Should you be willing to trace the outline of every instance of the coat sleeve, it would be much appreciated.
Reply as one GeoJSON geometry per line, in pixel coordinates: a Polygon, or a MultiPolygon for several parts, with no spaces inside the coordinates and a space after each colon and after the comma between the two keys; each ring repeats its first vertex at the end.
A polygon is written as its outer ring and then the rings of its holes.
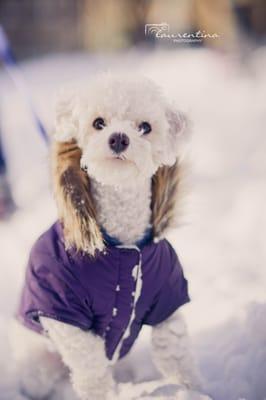
{"type": "Polygon", "coordinates": [[[39,332],[43,331],[39,318],[43,316],[54,319],[87,330],[91,328],[92,322],[92,315],[89,298],[82,291],[79,285],[72,284],[75,277],[71,272],[68,267],[58,260],[37,242],[31,252],[28,264],[25,283],[22,293],[18,314],[18,318],[27,326],[32,329],[39,332]],[[74,287],[79,287],[79,292],[75,291],[74,287]]]}
{"type": "Polygon", "coordinates": [[[171,252],[171,270],[166,280],[155,297],[153,302],[144,319],[143,323],[149,325],[155,325],[165,320],[179,308],[186,303],[190,301],[188,290],[188,284],[186,279],[184,276],[182,267],[178,258],[173,248],[170,248],[171,252]]]}

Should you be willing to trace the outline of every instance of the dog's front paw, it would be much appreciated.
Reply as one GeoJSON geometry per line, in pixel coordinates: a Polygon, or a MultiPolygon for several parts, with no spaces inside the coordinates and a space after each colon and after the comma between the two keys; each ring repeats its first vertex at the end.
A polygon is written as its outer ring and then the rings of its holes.
{"type": "Polygon", "coordinates": [[[103,382],[100,382],[96,385],[73,385],[74,389],[80,400],[107,400],[107,390],[103,382]]]}
{"type": "Polygon", "coordinates": [[[22,380],[20,383],[20,393],[26,398],[30,400],[48,400],[52,394],[53,392],[53,388],[51,388],[49,384],[47,385],[39,385],[39,381],[33,381],[29,382],[29,381],[22,380]]]}
{"type": "Polygon", "coordinates": [[[19,383],[20,393],[28,399],[39,400],[48,400],[53,393],[55,388],[65,375],[66,371],[62,365],[60,359],[52,361],[49,357],[50,362],[44,363],[45,359],[43,357],[42,362],[34,362],[30,363],[29,361],[18,366],[17,372],[19,379],[19,383]]]}
{"type": "Polygon", "coordinates": [[[20,393],[28,399],[37,400],[48,400],[53,391],[54,385],[51,379],[49,379],[49,375],[47,370],[39,366],[35,366],[35,369],[33,366],[32,368],[26,367],[22,370],[20,370],[19,385],[20,389],[20,393]]]}
{"type": "Polygon", "coordinates": [[[178,378],[174,380],[174,383],[178,382],[180,385],[188,390],[197,391],[201,391],[203,387],[203,383],[201,378],[199,374],[196,370],[193,370],[189,372],[191,373],[181,374],[181,373],[175,378],[178,378]]]}
{"type": "Polygon", "coordinates": [[[91,376],[89,377],[79,374],[72,375],[72,381],[73,387],[80,400],[107,400],[109,394],[113,389],[113,380],[111,375],[108,371],[104,376],[100,378],[91,376]]]}

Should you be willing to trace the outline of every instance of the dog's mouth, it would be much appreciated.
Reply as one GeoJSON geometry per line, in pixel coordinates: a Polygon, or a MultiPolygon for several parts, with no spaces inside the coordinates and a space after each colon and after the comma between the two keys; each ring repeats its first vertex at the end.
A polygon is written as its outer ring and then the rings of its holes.
{"type": "MultiPolygon", "coordinates": [[[[132,168],[133,166],[136,167],[136,163],[128,158],[121,154],[112,154],[114,155],[109,155],[104,157],[100,160],[97,161],[97,162],[110,169],[111,172],[112,168],[115,170],[123,168],[127,169],[127,166],[132,168]]],[[[86,173],[88,174],[91,168],[86,164],[88,163],[85,163],[81,164],[81,170],[86,173]]]]}
{"type": "Polygon", "coordinates": [[[106,157],[106,160],[111,161],[115,161],[129,163],[134,163],[126,157],[125,156],[125,155],[121,153],[122,154],[114,154],[111,156],[106,157]]]}
{"type": "Polygon", "coordinates": [[[119,161],[124,161],[127,159],[125,159],[120,156],[113,156],[115,157],[110,157],[110,159],[121,160],[119,161]]]}

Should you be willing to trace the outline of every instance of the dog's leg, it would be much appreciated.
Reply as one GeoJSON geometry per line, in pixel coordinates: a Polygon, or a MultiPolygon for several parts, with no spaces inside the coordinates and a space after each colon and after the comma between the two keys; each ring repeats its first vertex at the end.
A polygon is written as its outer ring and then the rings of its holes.
{"type": "Polygon", "coordinates": [[[17,321],[13,321],[10,328],[9,337],[12,350],[16,366],[16,373],[19,383],[21,392],[26,395],[28,399],[41,400],[46,399],[52,394],[55,387],[63,378],[66,374],[66,369],[58,353],[56,353],[49,339],[26,328],[17,321]]]}
{"type": "Polygon", "coordinates": [[[110,363],[106,357],[105,352],[104,340],[90,332],[85,332],[80,329],[70,325],[47,318],[42,317],[40,321],[61,355],[64,362],[70,369],[72,385],[74,389],[81,400],[103,400],[107,398],[107,394],[112,388],[113,381],[111,373],[108,367],[110,363]]]}
{"type": "Polygon", "coordinates": [[[153,327],[152,334],[152,356],[155,364],[164,377],[171,381],[171,383],[184,385],[190,389],[200,389],[201,385],[199,373],[196,368],[194,360],[190,350],[189,340],[184,319],[178,310],[177,312],[165,321],[153,327]]]}

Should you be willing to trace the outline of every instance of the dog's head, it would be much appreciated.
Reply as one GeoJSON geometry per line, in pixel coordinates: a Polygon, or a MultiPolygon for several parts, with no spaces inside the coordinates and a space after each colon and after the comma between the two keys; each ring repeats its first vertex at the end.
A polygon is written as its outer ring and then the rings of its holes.
{"type": "Polygon", "coordinates": [[[156,85],[151,81],[145,78],[134,78],[105,75],[96,78],[85,94],[62,98],[57,104],[56,127],[56,140],[61,141],[76,140],[82,152],[81,167],[87,171],[90,176],[102,183],[112,185],[124,185],[135,184],[140,180],[152,177],[160,166],[165,165],[170,166],[174,164],[179,154],[183,141],[186,122],[184,116],[170,105],[156,85]]]}

